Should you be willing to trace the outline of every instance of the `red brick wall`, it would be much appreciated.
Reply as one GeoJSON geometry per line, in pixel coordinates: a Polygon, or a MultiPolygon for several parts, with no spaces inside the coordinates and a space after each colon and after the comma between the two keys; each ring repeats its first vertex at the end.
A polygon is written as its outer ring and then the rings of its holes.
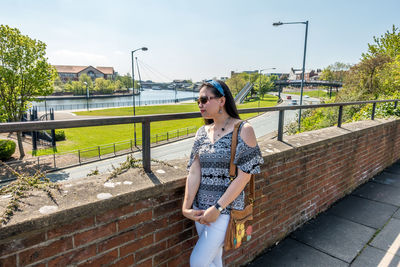
{"type": "MultiPolygon", "coordinates": [[[[252,240],[239,249],[225,254],[225,265],[236,266],[248,262],[265,249],[281,239],[308,220],[400,158],[400,120],[385,124],[351,132],[322,141],[302,146],[264,157],[265,161],[261,174],[256,176],[256,197],[253,226],[254,232],[252,240]]],[[[129,205],[124,205],[90,217],[82,217],[77,221],[64,225],[13,236],[0,242],[0,266],[61,266],[73,265],[82,266],[188,266],[190,253],[197,239],[193,223],[182,216],[180,211],[184,190],[183,179],[181,183],[160,195],[138,201],[129,205]]],[[[288,138],[289,143],[297,138],[293,136],[288,138]]]]}

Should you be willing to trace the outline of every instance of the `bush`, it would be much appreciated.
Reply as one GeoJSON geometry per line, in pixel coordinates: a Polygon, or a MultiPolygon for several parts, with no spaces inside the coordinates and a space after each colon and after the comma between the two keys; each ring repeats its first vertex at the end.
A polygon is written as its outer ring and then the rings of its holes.
{"type": "MultiPolygon", "coordinates": [[[[56,141],[62,141],[66,140],[66,136],[64,130],[55,130],[55,137],[56,141]]],[[[46,132],[51,136],[51,130],[47,130],[46,132]]]]}
{"type": "Polygon", "coordinates": [[[10,159],[13,154],[14,154],[16,147],[16,145],[14,141],[8,140],[0,140],[0,160],[4,161],[10,159]]]}

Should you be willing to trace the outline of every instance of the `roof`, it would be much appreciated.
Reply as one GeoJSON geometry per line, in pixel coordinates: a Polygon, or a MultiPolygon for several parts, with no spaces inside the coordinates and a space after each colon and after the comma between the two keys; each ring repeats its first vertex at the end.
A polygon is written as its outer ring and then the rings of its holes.
{"type": "MultiPolygon", "coordinates": [[[[91,66],[81,66],[63,65],[53,65],[56,69],[58,73],[78,73],[91,66]]],[[[97,67],[95,68],[104,74],[110,74],[110,75],[114,74],[114,68],[112,67],[97,67]]]]}

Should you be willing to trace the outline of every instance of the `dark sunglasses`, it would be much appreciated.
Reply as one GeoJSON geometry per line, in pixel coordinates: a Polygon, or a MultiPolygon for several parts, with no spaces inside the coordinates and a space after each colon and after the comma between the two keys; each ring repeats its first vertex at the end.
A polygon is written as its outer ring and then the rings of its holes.
{"type": "Polygon", "coordinates": [[[213,99],[220,98],[218,97],[213,96],[215,97],[203,96],[202,96],[197,99],[197,103],[200,104],[200,103],[204,105],[204,104],[208,103],[208,101],[213,99]]]}

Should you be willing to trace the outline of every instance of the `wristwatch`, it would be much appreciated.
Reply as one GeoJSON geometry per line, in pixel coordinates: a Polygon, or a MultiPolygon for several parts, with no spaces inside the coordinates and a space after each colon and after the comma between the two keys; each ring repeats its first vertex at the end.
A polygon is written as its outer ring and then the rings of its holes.
{"type": "Polygon", "coordinates": [[[214,206],[215,208],[221,212],[222,212],[223,208],[218,204],[218,201],[214,206]]]}

